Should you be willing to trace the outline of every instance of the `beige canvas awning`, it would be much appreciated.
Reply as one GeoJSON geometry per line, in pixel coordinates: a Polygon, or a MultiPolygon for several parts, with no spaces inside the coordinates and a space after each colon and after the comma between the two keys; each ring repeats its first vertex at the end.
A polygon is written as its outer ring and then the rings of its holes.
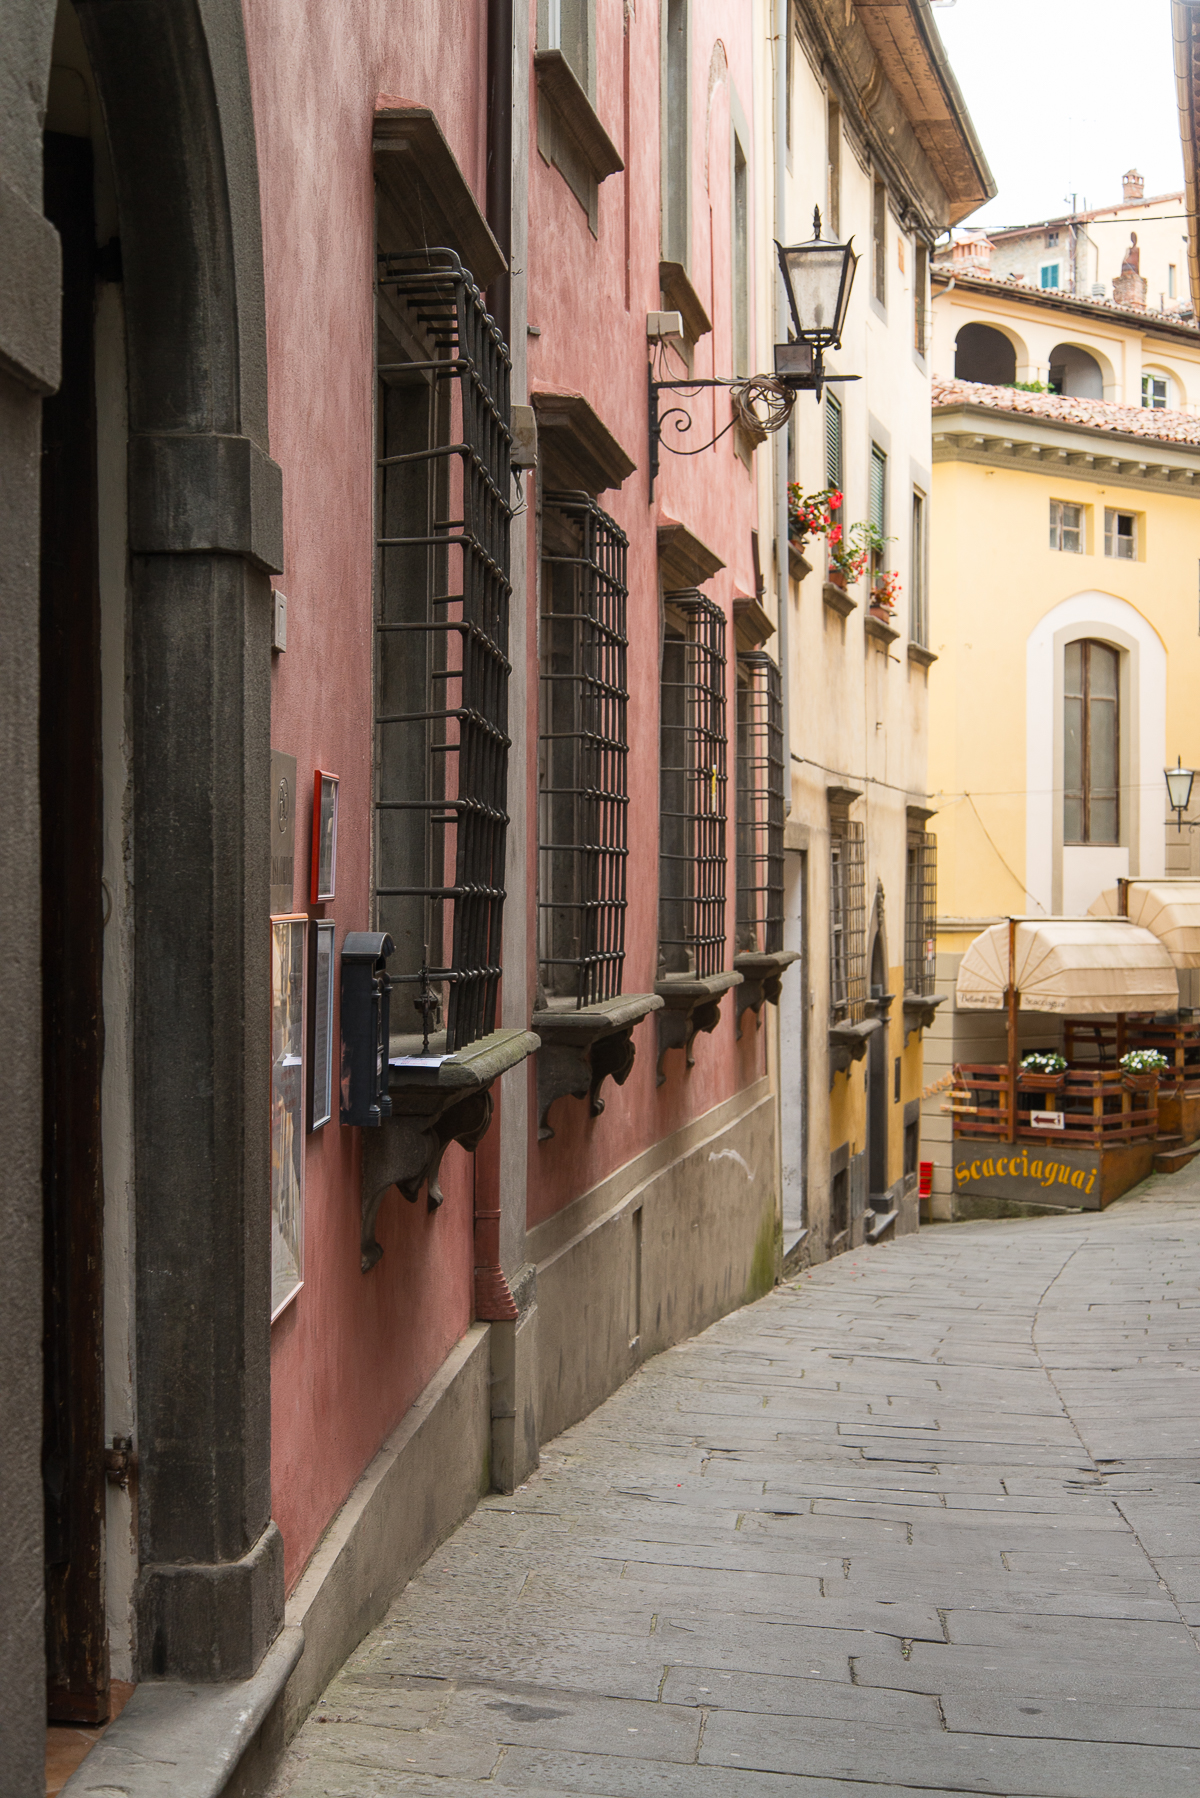
{"type": "MultiPolygon", "coordinates": [[[[1130,881],[1126,887],[1127,915],[1133,923],[1151,931],[1167,950],[1176,968],[1200,968],[1200,881],[1178,879],[1158,881],[1130,881]]],[[[1118,889],[1104,891],[1090,908],[1091,914],[1098,917],[1118,916],[1118,889]]]]}
{"type": "MultiPolygon", "coordinates": [[[[1022,1010],[1073,1014],[1175,1011],[1180,1003],[1174,966],[1163,944],[1148,929],[1116,920],[1049,920],[1016,924],[1015,978],[1022,1010]]],[[[963,1009],[1000,1010],[1004,1007],[1009,977],[1009,924],[1003,923],[985,930],[970,946],[959,967],[956,1004],[963,1009]]]]}

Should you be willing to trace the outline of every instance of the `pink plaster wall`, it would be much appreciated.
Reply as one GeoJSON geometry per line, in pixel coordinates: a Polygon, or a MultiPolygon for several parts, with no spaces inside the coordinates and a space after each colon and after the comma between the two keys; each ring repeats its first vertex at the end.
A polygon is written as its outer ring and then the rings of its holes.
{"type": "MultiPolygon", "coordinates": [[[[271,452],[284,476],[285,571],[277,583],[289,598],[288,651],[272,659],[272,745],[297,756],[300,793],[310,792],[315,766],[340,774],[337,898],[326,907],[307,908],[308,855],[299,840],[311,823],[311,801],[298,821],[297,908],[336,919],[338,951],[346,931],[368,927],[372,669],[374,199],[371,140],[376,95],[401,94],[432,106],[465,173],[481,197],[484,167],[486,0],[399,9],[383,0],[244,0],[264,229],[271,452]]],[[[289,1589],[358,1475],[471,1322],[473,1163],[454,1147],[444,1168],[445,1207],[434,1217],[392,1194],[383,1205],[378,1233],[385,1257],[368,1278],[359,1271],[359,1135],[334,1121],[306,1139],[305,1286],[272,1330],[272,1473],[274,1514],[283,1534],[289,1589]]]]}
{"type": "MultiPolygon", "coordinates": [[[[578,391],[587,398],[638,467],[619,490],[600,499],[629,536],[630,781],[628,910],[623,988],[629,993],[653,990],[657,958],[659,619],[656,528],[661,517],[682,522],[723,558],[727,566],[704,589],[726,609],[730,700],[728,934],[731,957],[734,919],[733,596],[755,592],[750,533],[756,521],[754,480],[727,437],[711,451],[688,459],[664,453],[654,496],[648,486],[646,313],[660,307],[659,7],[625,9],[599,1],[596,111],[627,167],[600,185],[598,238],[561,174],[539,157],[536,139],[536,88],[531,85],[529,319],[541,332],[529,342],[529,387],[578,391]]],[[[558,1101],[550,1116],[554,1137],[540,1145],[531,1127],[527,1222],[532,1227],[658,1140],[730,1096],[765,1069],[764,1041],[748,1013],[742,1042],[735,1041],[735,1002],[728,998],[717,1031],[696,1040],[694,1069],[686,1072],[682,1051],[668,1054],[665,1085],[656,1086],[657,1038],[653,1016],[637,1027],[635,1066],[624,1088],[605,1087],[606,1110],[596,1121],[576,1101],[558,1101]]],[[[715,327],[697,346],[692,372],[699,376],[732,374],[730,77],[748,114],[751,101],[751,9],[712,0],[695,0],[691,10],[691,279],[715,327]]],[[[702,443],[729,419],[728,398],[704,393],[692,408],[697,427],[688,441],[702,443]]]]}
{"type": "MultiPolygon", "coordinates": [[[[265,253],[271,452],[283,469],[288,653],[273,660],[272,745],[296,755],[301,794],[318,766],[340,774],[338,896],[322,913],[336,919],[338,938],[369,923],[373,481],[373,200],[371,130],[376,95],[396,93],[432,107],[482,206],[484,174],[486,0],[395,7],[386,0],[244,0],[258,147],[265,253]]],[[[667,458],[653,500],[647,484],[645,312],[659,306],[658,7],[642,6],[626,25],[618,0],[598,0],[598,111],[628,166],[600,187],[598,242],[563,179],[530,145],[530,322],[530,384],[583,391],[639,466],[621,491],[602,500],[630,536],[631,854],[626,991],[649,991],[655,975],[657,915],[658,603],[655,529],[660,515],[683,521],[727,561],[708,589],[727,609],[733,665],[732,595],[752,592],[753,482],[729,441],[690,461],[667,458]]],[[[444,1163],[445,1206],[435,1217],[390,1195],[378,1221],[384,1259],[368,1278],[359,1271],[359,1141],[335,1122],[307,1138],[305,1287],[273,1328],[272,1482],[289,1590],[355,1480],[471,1321],[473,1187],[497,1178],[497,1127],[474,1162],[455,1147],[444,1163]]],[[[534,1066],[528,1068],[529,1223],[550,1214],[659,1138],[718,1103],[761,1072],[764,1050],[751,1018],[739,1045],[729,1000],[718,1033],[698,1040],[692,1074],[675,1051],[665,1086],[656,1088],[654,1020],[639,1027],[636,1070],[594,1122],[577,1103],[558,1104],[551,1143],[537,1145],[534,1066]]],[[[716,0],[694,0],[692,37],[693,280],[716,328],[697,348],[696,373],[731,372],[729,71],[750,107],[749,10],[716,0]]],[[[526,868],[535,891],[536,647],[530,632],[526,868]]],[[[728,931],[733,932],[734,766],[730,756],[728,931]]],[[[307,850],[298,853],[296,907],[307,910],[307,850]]],[[[528,918],[531,981],[536,966],[533,905],[528,918]]]]}

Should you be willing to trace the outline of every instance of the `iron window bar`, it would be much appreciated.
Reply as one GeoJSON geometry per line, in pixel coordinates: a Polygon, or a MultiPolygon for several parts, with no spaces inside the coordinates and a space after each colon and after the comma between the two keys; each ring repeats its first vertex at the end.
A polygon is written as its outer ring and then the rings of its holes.
{"type": "Polygon", "coordinates": [[[920,997],[930,996],[934,993],[936,978],[937,840],[932,834],[923,833],[909,839],[907,853],[905,954],[905,987],[907,992],[920,997]]]}
{"type": "Polygon", "coordinates": [[[584,493],[547,493],[543,500],[544,532],[553,539],[543,550],[543,579],[539,783],[539,961],[546,998],[573,999],[577,1009],[621,994],[625,947],[628,800],[627,538],[613,520],[584,493]]]}
{"type": "Polygon", "coordinates": [[[846,820],[836,827],[831,839],[830,944],[831,1008],[835,1021],[857,1023],[865,1019],[867,995],[866,944],[866,879],[864,826],[860,821],[846,820]]]}
{"type": "Polygon", "coordinates": [[[737,836],[736,937],[738,950],[776,953],[783,948],[784,819],[784,772],[781,673],[772,658],[760,650],[737,657],[737,836]]]}
{"type": "Polygon", "coordinates": [[[417,986],[416,1013],[433,989],[443,1001],[447,1052],[461,1048],[494,1030],[499,981],[507,810],[510,473],[509,354],[473,280],[452,250],[380,253],[377,287],[428,347],[424,359],[379,362],[381,444],[377,460],[375,802],[375,896],[378,925],[395,939],[392,981],[417,986]]]}
{"type": "Polygon", "coordinates": [[[721,972],[725,961],[726,809],[727,759],[725,617],[719,606],[696,590],[665,596],[679,624],[668,622],[663,643],[660,725],[660,870],[659,953],[661,973],[706,976],[721,972]]]}

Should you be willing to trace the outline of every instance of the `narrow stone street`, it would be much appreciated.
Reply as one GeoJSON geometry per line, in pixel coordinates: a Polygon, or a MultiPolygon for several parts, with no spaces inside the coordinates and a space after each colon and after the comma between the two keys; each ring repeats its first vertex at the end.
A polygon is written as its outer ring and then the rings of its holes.
{"type": "Polygon", "coordinates": [[[490,1791],[676,1798],[852,1798],[859,1794],[988,1792],[1018,1798],[1175,1798],[1200,1791],[1200,1162],[1097,1215],[949,1226],[830,1262],[653,1361],[598,1411],[545,1448],[541,1470],[512,1499],[492,1495],[426,1566],[332,1684],[293,1745],[275,1790],[292,1798],[465,1797],[490,1791]]]}

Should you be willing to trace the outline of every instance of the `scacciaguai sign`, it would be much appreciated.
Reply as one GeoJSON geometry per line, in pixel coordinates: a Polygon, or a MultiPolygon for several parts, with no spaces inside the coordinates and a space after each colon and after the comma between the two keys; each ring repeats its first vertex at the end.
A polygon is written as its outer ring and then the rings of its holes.
{"type": "Polygon", "coordinates": [[[1047,1149],[1038,1145],[1004,1149],[1004,1153],[980,1152],[981,1144],[958,1142],[955,1146],[954,1185],[959,1192],[1027,1200],[1037,1195],[1043,1201],[1080,1205],[1095,1204],[1099,1170],[1099,1156],[1095,1151],[1047,1149]]]}

